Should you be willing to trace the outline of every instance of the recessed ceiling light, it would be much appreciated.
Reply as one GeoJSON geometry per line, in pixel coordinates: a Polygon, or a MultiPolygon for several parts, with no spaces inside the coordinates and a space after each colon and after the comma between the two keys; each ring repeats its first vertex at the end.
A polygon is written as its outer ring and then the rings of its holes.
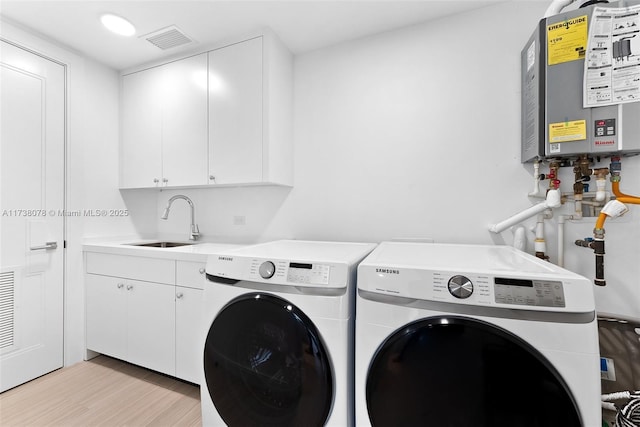
{"type": "Polygon", "coordinates": [[[121,35],[126,36],[130,36],[134,35],[136,31],[134,26],[130,22],[123,18],[116,15],[110,14],[105,14],[100,17],[102,23],[106,28],[115,33],[121,35]]]}

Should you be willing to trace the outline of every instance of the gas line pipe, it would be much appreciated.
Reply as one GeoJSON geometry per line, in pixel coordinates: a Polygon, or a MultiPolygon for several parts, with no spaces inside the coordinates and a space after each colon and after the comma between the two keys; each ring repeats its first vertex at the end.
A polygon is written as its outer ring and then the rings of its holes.
{"type": "Polygon", "coordinates": [[[610,167],[609,169],[611,173],[610,180],[612,184],[612,191],[619,201],[620,198],[630,198],[629,200],[622,203],[640,204],[640,197],[629,195],[624,193],[620,191],[621,171],[621,160],[619,156],[613,156],[611,159],[610,167]]]}
{"type": "Polygon", "coordinates": [[[625,214],[628,210],[623,200],[628,198],[620,198],[609,202],[603,207],[597,220],[593,231],[594,235],[593,239],[576,240],[575,244],[579,246],[586,247],[593,249],[595,254],[595,273],[594,284],[598,286],[606,286],[606,281],[604,277],[605,233],[604,224],[608,217],[617,217],[625,214]]]}
{"type": "MultiPolygon", "coordinates": [[[[608,170],[611,174],[610,179],[612,183],[612,192],[617,198],[606,203],[599,215],[594,228],[594,239],[575,240],[576,245],[593,249],[596,257],[595,262],[595,275],[594,283],[599,286],[605,286],[606,282],[604,278],[605,232],[604,226],[605,222],[608,217],[617,217],[625,214],[629,210],[625,204],[640,204],[640,197],[628,195],[620,191],[619,187],[621,178],[621,164],[620,157],[615,156],[611,158],[610,168],[608,170]]],[[[599,178],[606,174],[603,169],[599,169],[599,178]]]]}

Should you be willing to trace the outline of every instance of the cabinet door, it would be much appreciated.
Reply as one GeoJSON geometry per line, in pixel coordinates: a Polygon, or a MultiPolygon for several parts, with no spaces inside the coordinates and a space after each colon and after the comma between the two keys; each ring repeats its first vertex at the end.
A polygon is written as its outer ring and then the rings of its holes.
{"type": "Polygon", "coordinates": [[[85,278],[86,312],[86,345],[88,349],[122,359],[126,359],[126,286],[123,279],[111,277],[87,274],[85,278]]]}
{"type": "Polygon", "coordinates": [[[202,330],[202,296],[203,290],[177,286],[176,292],[176,377],[198,384],[200,381],[203,359],[202,352],[204,341],[202,330]]]}
{"type": "Polygon", "coordinates": [[[129,280],[125,285],[127,300],[127,360],[132,363],[171,375],[175,375],[175,287],[171,285],[129,280]]]}
{"type": "Polygon", "coordinates": [[[158,67],[124,76],[122,82],[122,140],[120,160],[121,164],[121,188],[140,188],[160,186],[162,178],[161,137],[162,93],[162,67],[158,67]]]}
{"type": "Polygon", "coordinates": [[[256,183],[263,181],[263,85],[262,36],[209,52],[209,172],[215,179],[215,184],[240,183],[256,183]]]}
{"type": "Polygon", "coordinates": [[[207,53],[170,63],[161,67],[163,71],[162,151],[163,163],[163,186],[203,185],[208,183],[207,166],[208,133],[207,94],[207,53]]]}

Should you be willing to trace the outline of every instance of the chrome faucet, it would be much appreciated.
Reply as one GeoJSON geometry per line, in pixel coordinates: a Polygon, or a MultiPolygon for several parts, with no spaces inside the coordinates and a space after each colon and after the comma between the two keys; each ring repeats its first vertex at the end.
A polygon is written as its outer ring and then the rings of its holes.
{"type": "Polygon", "coordinates": [[[191,199],[186,196],[182,195],[175,195],[169,199],[167,206],[164,211],[160,219],[167,220],[169,215],[169,214],[172,203],[177,199],[183,199],[189,204],[191,212],[191,230],[189,240],[197,240],[200,235],[199,229],[197,224],[195,224],[195,208],[193,203],[191,199]]]}

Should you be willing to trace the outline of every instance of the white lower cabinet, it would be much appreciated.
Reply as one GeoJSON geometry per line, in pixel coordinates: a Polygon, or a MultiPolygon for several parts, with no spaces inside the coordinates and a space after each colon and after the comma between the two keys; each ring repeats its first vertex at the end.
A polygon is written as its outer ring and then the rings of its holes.
{"type": "Polygon", "coordinates": [[[195,383],[199,383],[201,361],[202,296],[205,280],[204,269],[205,263],[94,253],[86,253],[85,291],[86,303],[86,349],[98,352],[195,383]]]}
{"type": "Polygon", "coordinates": [[[174,286],[154,283],[127,281],[125,285],[127,292],[127,332],[128,360],[132,363],[171,375],[175,375],[175,305],[174,286]]]}
{"type": "Polygon", "coordinates": [[[175,307],[176,311],[176,349],[175,353],[176,363],[176,377],[195,383],[199,383],[200,377],[199,369],[203,362],[201,348],[203,344],[200,339],[200,327],[202,316],[202,296],[203,290],[177,286],[176,289],[176,303],[175,307]]]}
{"type": "Polygon", "coordinates": [[[185,261],[177,261],[176,268],[176,377],[195,383],[200,383],[200,372],[203,361],[202,348],[203,348],[202,335],[203,309],[202,305],[203,291],[205,283],[205,263],[185,261]]]}
{"type": "Polygon", "coordinates": [[[86,345],[88,349],[122,359],[127,359],[127,339],[126,335],[127,317],[126,297],[124,285],[124,280],[119,278],[87,274],[85,278],[86,314],[86,345]]]}
{"type": "Polygon", "coordinates": [[[91,274],[86,274],[86,308],[87,348],[94,351],[105,354],[170,375],[175,375],[175,301],[174,286],[91,274]]]}

